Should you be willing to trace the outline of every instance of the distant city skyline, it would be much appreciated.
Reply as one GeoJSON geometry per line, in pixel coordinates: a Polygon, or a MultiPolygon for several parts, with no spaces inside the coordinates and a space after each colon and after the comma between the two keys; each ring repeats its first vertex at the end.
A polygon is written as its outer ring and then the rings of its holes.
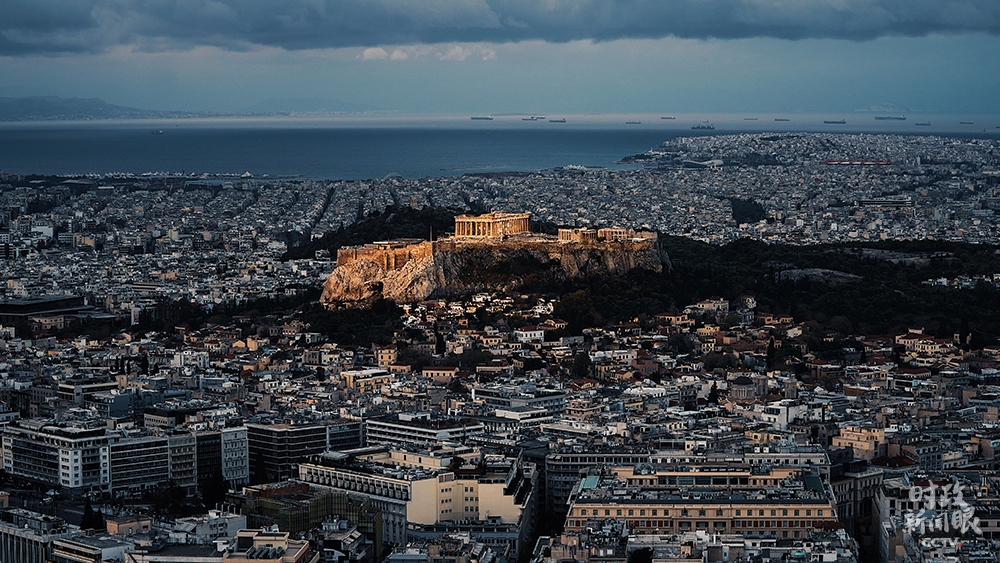
{"type": "Polygon", "coordinates": [[[851,112],[867,108],[903,108],[916,112],[999,113],[995,99],[1000,83],[1000,7],[988,0],[958,0],[954,2],[875,0],[820,1],[772,0],[587,1],[445,0],[407,4],[387,0],[295,1],[240,3],[230,0],[206,2],[122,3],[99,0],[67,2],[14,0],[0,7],[0,97],[49,96],[100,98],[112,104],[149,109],[233,112],[260,107],[272,99],[338,101],[344,111],[385,110],[406,114],[704,112],[851,112]]]}

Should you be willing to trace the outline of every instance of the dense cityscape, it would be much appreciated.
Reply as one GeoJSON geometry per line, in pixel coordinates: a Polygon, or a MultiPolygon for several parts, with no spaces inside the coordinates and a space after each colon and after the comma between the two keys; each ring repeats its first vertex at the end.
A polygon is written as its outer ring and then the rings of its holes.
{"type": "MultiPolygon", "coordinates": [[[[316,305],[325,281],[337,265],[337,248],[312,248],[378,215],[434,208],[457,214],[518,213],[568,246],[587,236],[597,246],[618,237],[659,238],[663,250],[673,236],[718,246],[753,242],[776,247],[853,249],[900,267],[960,259],[945,245],[921,253],[888,251],[878,243],[964,244],[989,250],[1000,243],[994,212],[1000,206],[998,141],[936,137],[794,133],[683,137],[621,160],[637,170],[570,167],[526,173],[496,172],[450,178],[335,180],[168,174],[43,177],[0,173],[0,350],[3,492],[0,496],[0,561],[103,562],[245,561],[367,563],[645,563],[669,560],[695,562],[982,563],[1000,557],[1000,486],[994,453],[1000,444],[1000,337],[960,316],[878,334],[862,333],[844,316],[804,316],[805,309],[767,310],[760,295],[690,291],[674,307],[598,316],[580,314],[586,292],[485,289],[410,303],[369,302],[366,309],[316,305]]],[[[935,270],[920,278],[919,286],[940,296],[993,291],[1000,274],[988,264],[961,263],[962,271],[935,270]]],[[[861,279],[854,274],[805,270],[785,264],[780,274],[842,285],[861,279]]],[[[466,234],[430,229],[425,237],[436,241],[466,234]]],[[[494,230],[483,241],[510,239],[494,230]]]]}

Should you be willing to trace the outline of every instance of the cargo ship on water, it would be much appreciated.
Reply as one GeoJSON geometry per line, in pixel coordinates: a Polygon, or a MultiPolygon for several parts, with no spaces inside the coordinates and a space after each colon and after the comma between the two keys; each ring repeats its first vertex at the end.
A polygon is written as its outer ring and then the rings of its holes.
{"type": "Polygon", "coordinates": [[[490,121],[494,119],[492,116],[473,116],[472,115],[471,120],[481,120],[490,121]]]}
{"type": "Polygon", "coordinates": [[[840,119],[842,120],[824,120],[825,125],[826,124],[846,124],[846,120],[844,119],[840,119]]]}
{"type": "Polygon", "coordinates": [[[566,123],[566,119],[564,118],[560,118],[558,119],[549,119],[548,121],[551,123],[566,123]]]}
{"type": "Polygon", "coordinates": [[[874,120],[886,120],[905,121],[907,117],[903,116],[875,116],[874,120]]]}
{"type": "Polygon", "coordinates": [[[916,122],[915,125],[918,126],[931,126],[931,123],[929,122],[916,122]]]}
{"type": "Polygon", "coordinates": [[[628,125],[637,125],[641,124],[641,121],[626,121],[625,123],[628,125]]]}
{"type": "Polygon", "coordinates": [[[672,120],[677,119],[673,116],[661,116],[661,119],[664,120],[672,120]]]}
{"type": "Polygon", "coordinates": [[[777,122],[788,122],[791,120],[788,118],[774,118],[774,121],[777,122]]]}

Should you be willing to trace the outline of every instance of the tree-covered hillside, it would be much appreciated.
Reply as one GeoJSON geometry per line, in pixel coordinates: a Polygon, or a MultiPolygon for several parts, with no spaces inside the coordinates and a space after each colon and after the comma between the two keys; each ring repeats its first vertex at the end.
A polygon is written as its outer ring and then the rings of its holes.
{"type": "MultiPolygon", "coordinates": [[[[538,293],[562,299],[556,313],[577,329],[669,311],[715,296],[733,300],[743,295],[755,296],[760,312],[790,314],[798,321],[816,321],[825,328],[844,334],[882,334],[920,326],[933,335],[949,336],[961,330],[970,330],[978,342],[992,342],[1000,335],[1000,290],[986,282],[969,289],[933,286],[921,283],[932,278],[1000,274],[998,247],[935,241],[898,241],[808,246],[777,245],[744,239],[719,247],[680,237],[660,236],[660,246],[668,253],[672,267],[661,272],[635,272],[626,277],[598,276],[560,281],[543,275],[529,276],[519,293],[538,293]]],[[[392,207],[288,252],[285,258],[310,257],[320,248],[335,252],[338,247],[394,238],[427,238],[431,232],[442,233],[452,230],[454,216],[465,211],[440,208],[417,209],[392,207]]]]}
{"type": "Polygon", "coordinates": [[[290,248],[283,256],[283,260],[313,258],[317,250],[328,250],[334,257],[339,247],[361,245],[375,241],[408,238],[428,239],[454,230],[454,216],[467,212],[459,209],[438,207],[418,209],[407,207],[388,206],[384,211],[371,214],[356,222],[326,234],[322,237],[304,244],[290,248]]]}

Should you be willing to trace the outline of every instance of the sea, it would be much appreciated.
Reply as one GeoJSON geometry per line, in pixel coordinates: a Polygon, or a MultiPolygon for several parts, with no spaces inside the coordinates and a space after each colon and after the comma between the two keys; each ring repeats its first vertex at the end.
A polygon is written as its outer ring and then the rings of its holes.
{"type": "Polygon", "coordinates": [[[397,176],[412,178],[452,176],[478,172],[522,171],[529,172],[571,165],[633,170],[637,166],[615,164],[621,157],[644,152],[677,137],[749,133],[820,132],[877,134],[936,135],[960,138],[1000,139],[1000,116],[928,114],[907,115],[905,120],[874,120],[875,114],[860,114],[624,114],[532,116],[528,114],[493,115],[491,119],[473,119],[469,116],[408,116],[384,115],[202,119],[17,122],[0,123],[0,173],[49,175],[126,174],[173,175],[241,175],[353,180],[397,176]],[[711,125],[715,129],[691,129],[711,125]],[[845,121],[830,125],[823,121],[845,121]]]}

